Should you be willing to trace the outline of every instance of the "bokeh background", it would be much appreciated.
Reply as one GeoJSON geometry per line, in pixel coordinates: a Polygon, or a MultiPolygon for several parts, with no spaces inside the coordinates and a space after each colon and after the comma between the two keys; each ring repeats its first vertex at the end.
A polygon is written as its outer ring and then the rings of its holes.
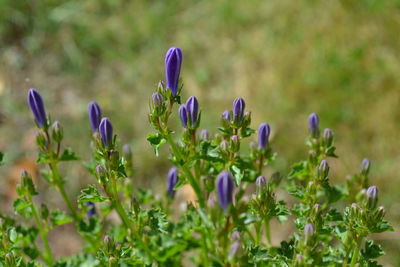
{"type": "MultiPolygon", "coordinates": [[[[346,175],[358,172],[362,158],[367,157],[373,161],[370,182],[380,187],[380,202],[386,206],[389,220],[396,229],[395,233],[376,235],[388,254],[380,261],[386,266],[400,266],[400,237],[397,230],[400,217],[399,172],[400,148],[400,0],[328,0],[324,1],[258,0],[236,1],[231,0],[199,1],[190,0],[146,1],[106,0],[97,1],[67,0],[63,1],[41,0],[0,0],[0,150],[6,152],[6,163],[0,171],[1,212],[7,212],[22,167],[36,173],[34,139],[35,133],[30,112],[26,104],[27,88],[35,87],[42,93],[48,111],[64,125],[65,143],[78,153],[84,161],[90,160],[89,139],[90,133],[86,110],[88,101],[96,100],[111,119],[122,143],[132,144],[138,185],[157,189],[156,184],[164,184],[166,172],[170,165],[165,157],[168,151],[164,149],[160,158],[156,158],[145,138],[152,131],[147,123],[148,101],[159,80],[164,79],[164,54],[171,45],[182,48],[184,55],[182,74],[184,82],[184,100],[191,95],[197,95],[203,112],[202,127],[215,131],[222,111],[230,108],[233,98],[240,96],[246,100],[248,109],[252,111],[254,128],[262,121],[270,122],[273,133],[273,148],[279,153],[274,167],[286,174],[292,164],[306,156],[307,117],[312,111],[319,114],[322,127],[331,127],[335,133],[339,159],[331,161],[335,182],[344,182],[346,175]]],[[[81,165],[66,163],[63,167],[71,196],[76,196],[84,185],[94,181],[81,165]]],[[[61,256],[77,251],[78,242],[66,247],[65,239],[53,237],[61,256]]],[[[56,207],[60,197],[46,189],[43,182],[44,198],[56,207]]]]}

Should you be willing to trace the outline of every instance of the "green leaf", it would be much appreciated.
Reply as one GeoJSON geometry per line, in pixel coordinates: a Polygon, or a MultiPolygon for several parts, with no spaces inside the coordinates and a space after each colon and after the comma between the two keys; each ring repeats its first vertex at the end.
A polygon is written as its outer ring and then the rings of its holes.
{"type": "Polygon", "coordinates": [[[38,156],[37,163],[42,163],[46,164],[51,162],[51,158],[47,153],[39,152],[38,156]]]}
{"type": "Polygon", "coordinates": [[[365,248],[366,249],[362,250],[362,254],[365,259],[372,259],[377,258],[383,255],[384,255],[384,253],[380,245],[374,244],[375,243],[371,240],[367,240],[365,243],[365,248]]]}
{"type": "Polygon", "coordinates": [[[83,204],[89,201],[96,203],[99,202],[103,202],[108,201],[108,198],[101,196],[98,191],[97,187],[93,185],[89,185],[89,187],[81,190],[81,193],[78,198],[78,202],[79,204],[83,204]]]}
{"type": "Polygon", "coordinates": [[[50,220],[54,226],[57,226],[69,223],[73,221],[73,218],[65,214],[63,211],[55,210],[50,213],[50,220]]]}
{"type": "Polygon", "coordinates": [[[296,178],[300,180],[303,180],[309,176],[308,164],[307,161],[300,161],[302,162],[295,163],[292,167],[292,169],[288,176],[289,179],[293,179],[296,178]]]}
{"type": "Polygon", "coordinates": [[[9,239],[12,243],[15,243],[17,241],[18,237],[18,233],[14,227],[10,228],[12,229],[9,229],[8,233],[9,239]]]}
{"type": "Polygon", "coordinates": [[[157,133],[155,134],[149,134],[149,137],[148,135],[147,140],[151,145],[157,157],[158,155],[159,157],[159,149],[162,145],[166,143],[166,140],[161,134],[157,133]]]}
{"type": "Polygon", "coordinates": [[[378,223],[377,223],[375,227],[374,226],[372,230],[370,230],[374,233],[380,233],[388,231],[394,231],[393,227],[386,221],[382,221],[378,223]]]}
{"type": "Polygon", "coordinates": [[[13,207],[15,212],[26,218],[30,218],[32,215],[32,208],[31,205],[33,204],[21,198],[17,198],[13,203],[13,207]]]}
{"type": "Polygon", "coordinates": [[[66,148],[68,149],[65,149],[60,157],[60,161],[70,161],[79,160],[80,158],[76,156],[75,152],[73,152],[70,148],[66,148]]]}

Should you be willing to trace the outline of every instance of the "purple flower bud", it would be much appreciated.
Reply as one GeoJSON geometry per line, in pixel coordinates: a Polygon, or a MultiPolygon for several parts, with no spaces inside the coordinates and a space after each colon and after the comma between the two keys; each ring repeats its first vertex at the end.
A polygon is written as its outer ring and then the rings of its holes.
{"type": "Polygon", "coordinates": [[[318,173],[321,179],[323,179],[327,177],[329,172],[329,166],[326,160],[322,160],[318,168],[318,173]]]}
{"type": "Polygon", "coordinates": [[[96,208],[94,203],[90,201],[87,201],[86,203],[87,209],[88,207],[87,211],[87,215],[88,219],[89,219],[96,215],[96,208]]]}
{"type": "Polygon", "coordinates": [[[228,206],[228,205],[232,203],[233,198],[234,184],[232,176],[230,172],[228,171],[223,171],[218,175],[217,182],[217,193],[221,209],[222,208],[225,212],[228,206]]]}
{"type": "Polygon", "coordinates": [[[131,146],[128,144],[124,144],[123,147],[123,154],[125,158],[130,158],[132,157],[132,153],[131,146]]]}
{"type": "Polygon", "coordinates": [[[102,113],[100,107],[96,102],[93,101],[89,103],[88,107],[88,111],[90,123],[91,124],[92,132],[96,132],[98,130],[101,119],[102,113]]]}
{"type": "Polygon", "coordinates": [[[228,152],[229,144],[226,140],[222,140],[219,146],[220,150],[223,152],[228,152]]]}
{"type": "Polygon", "coordinates": [[[226,110],[225,110],[222,115],[223,118],[229,121],[230,121],[230,111],[226,110]]]}
{"type": "Polygon", "coordinates": [[[113,128],[111,123],[109,119],[107,118],[102,118],[99,127],[99,131],[102,141],[105,146],[109,147],[112,145],[113,137],[113,128]]]}
{"type": "Polygon", "coordinates": [[[168,195],[172,198],[173,197],[175,193],[175,189],[174,188],[178,182],[178,169],[174,167],[170,169],[168,175],[167,187],[167,191],[168,195]]]}
{"type": "Polygon", "coordinates": [[[36,121],[38,126],[41,128],[43,128],[47,126],[47,119],[44,106],[43,101],[39,93],[34,88],[30,88],[28,94],[28,103],[31,109],[36,121]]]}
{"type": "Polygon", "coordinates": [[[318,138],[319,130],[319,118],[317,114],[316,113],[312,113],[309,117],[309,127],[310,135],[314,138],[318,138]]]}
{"type": "Polygon", "coordinates": [[[367,201],[367,207],[370,209],[375,209],[376,205],[377,205],[378,197],[378,188],[376,186],[372,186],[368,188],[366,193],[367,201]]]}
{"type": "Polygon", "coordinates": [[[328,147],[332,145],[333,137],[333,132],[330,130],[332,129],[326,128],[323,133],[323,138],[324,142],[328,147]]]}
{"type": "Polygon", "coordinates": [[[186,106],[185,104],[182,104],[179,109],[179,111],[178,109],[179,114],[182,124],[182,125],[185,129],[187,126],[188,118],[186,106]]]}
{"type": "Polygon", "coordinates": [[[209,140],[209,132],[205,129],[204,128],[201,132],[201,138],[204,142],[205,141],[209,140]]]}
{"type": "Polygon", "coordinates": [[[367,175],[369,173],[370,167],[371,164],[369,159],[368,158],[364,158],[361,165],[361,172],[362,174],[367,175]]]}
{"type": "Polygon", "coordinates": [[[313,224],[309,223],[305,225],[304,230],[304,234],[306,239],[307,239],[314,235],[314,230],[315,232],[313,224]]]}
{"type": "Polygon", "coordinates": [[[166,83],[166,87],[171,90],[173,96],[177,95],[179,83],[179,77],[181,68],[182,60],[182,52],[180,48],[172,47],[166,52],[165,63],[166,83]]]}
{"type": "Polygon", "coordinates": [[[261,190],[262,189],[266,186],[267,182],[265,177],[264,176],[260,176],[256,179],[256,183],[257,189],[261,190]]]}
{"type": "Polygon", "coordinates": [[[59,122],[60,121],[55,121],[52,126],[52,135],[53,139],[57,142],[61,142],[63,138],[63,130],[59,122]]]}
{"type": "Polygon", "coordinates": [[[236,98],[233,103],[233,119],[235,123],[240,123],[244,115],[245,105],[245,101],[241,98],[236,98]]]}
{"type": "Polygon", "coordinates": [[[258,148],[261,149],[266,149],[267,143],[268,145],[268,140],[270,133],[270,127],[268,124],[264,123],[261,123],[258,129],[258,148]]]}
{"type": "Polygon", "coordinates": [[[233,152],[238,152],[240,149],[240,141],[238,136],[236,135],[232,135],[230,139],[231,139],[230,144],[231,144],[231,148],[233,152]]]}
{"type": "Polygon", "coordinates": [[[236,257],[241,252],[242,246],[241,242],[237,241],[234,241],[231,246],[230,248],[228,257],[231,258],[231,259],[236,257]]]}
{"type": "Polygon", "coordinates": [[[153,104],[155,107],[159,107],[161,106],[163,102],[163,98],[161,94],[157,92],[155,93],[153,93],[152,96],[152,100],[153,104]]]}
{"type": "Polygon", "coordinates": [[[104,167],[105,166],[99,165],[96,166],[96,171],[99,177],[104,176],[106,171],[104,167]]]}
{"type": "Polygon", "coordinates": [[[186,108],[188,115],[188,119],[189,123],[192,128],[195,128],[197,123],[198,117],[198,102],[196,98],[197,97],[192,96],[187,100],[186,104],[186,108]]]}
{"type": "Polygon", "coordinates": [[[232,234],[232,240],[236,241],[240,241],[241,237],[241,235],[239,231],[234,231],[232,234]]]}

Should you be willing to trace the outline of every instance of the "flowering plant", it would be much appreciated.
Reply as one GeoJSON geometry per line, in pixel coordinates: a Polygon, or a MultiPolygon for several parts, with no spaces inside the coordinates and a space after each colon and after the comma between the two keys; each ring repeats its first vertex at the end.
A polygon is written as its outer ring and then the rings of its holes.
{"type": "Polygon", "coordinates": [[[385,210],[378,203],[378,188],[369,184],[370,160],[364,159],[360,170],[342,185],[331,184],[329,160],[336,157],[333,132],[328,128],[320,132],[318,116],[314,113],[309,116],[309,136],[306,143],[309,149],[306,159],[295,163],[286,175],[275,171],[267,179],[266,168],[276,157],[270,138],[271,128],[267,123],[260,124],[257,131],[251,128],[251,114],[246,108],[245,100],[237,97],[233,102],[232,109],[222,112],[219,130],[213,136],[205,129],[199,131],[201,123],[201,111],[199,102],[195,96],[189,97],[186,102],[182,101],[182,85],[180,77],[183,55],[179,48],[173,47],[168,50],[165,60],[166,83],[160,82],[150,101],[149,121],[155,131],[146,138],[159,157],[160,147],[167,144],[170,148],[171,169],[166,177],[165,197],[156,197],[148,190],[137,188],[133,179],[132,150],[127,144],[121,149],[110,119],[103,116],[100,106],[95,102],[89,103],[88,110],[92,140],[92,160],[85,165],[97,182],[82,189],[74,202],[65,190],[66,181],[57,167],[65,161],[80,160],[71,149],[63,147],[63,129],[60,122],[51,120],[46,112],[41,95],[34,89],[29,90],[28,99],[38,130],[36,141],[39,151],[37,163],[46,166],[41,174],[50,186],[58,191],[66,203],[67,211],[49,209],[44,202],[39,204],[33,200],[39,193],[29,173],[22,169],[21,182],[17,189],[18,197],[12,205],[18,219],[0,214],[0,254],[1,266],[177,266],[191,264],[202,266],[377,266],[376,258],[384,254],[381,246],[368,238],[372,234],[393,230],[384,218],[385,210]],[[66,258],[55,258],[47,235],[59,226],[72,223],[86,244],[80,254],[66,258]],[[180,210],[174,210],[175,194],[185,185],[189,185],[193,190],[197,200],[190,201],[180,210]],[[281,223],[294,222],[293,233],[280,242],[276,241],[275,232],[270,223],[275,221],[281,223]],[[180,119],[182,128],[180,137],[169,125],[174,115],[180,119]],[[110,213],[119,215],[119,222],[110,222],[110,213]],[[255,136],[257,141],[247,142],[255,136]]]}

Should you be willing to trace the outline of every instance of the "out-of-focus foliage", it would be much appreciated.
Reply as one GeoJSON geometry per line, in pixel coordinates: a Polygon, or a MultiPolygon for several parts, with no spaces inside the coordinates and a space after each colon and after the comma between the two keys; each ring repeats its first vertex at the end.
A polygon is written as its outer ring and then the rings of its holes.
{"type": "MultiPolygon", "coordinates": [[[[165,161],[153,160],[152,150],[143,141],[150,130],[147,126],[146,114],[148,107],[146,99],[163,73],[163,56],[168,46],[177,45],[184,50],[183,74],[186,95],[195,94],[206,111],[202,120],[205,127],[216,125],[220,111],[229,108],[234,97],[242,96],[253,113],[253,124],[268,120],[273,129],[272,136],[277,151],[286,157],[277,157],[277,166],[287,169],[303,151],[301,137],[306,127],[306,115],[316,111],[327,125],[335,130],[337,140],[341,143],[337,177],[345,177],[365,156],[371,158],[374,166],[371,174],[378,183],[382,191],[381,200],[386,206],[389,219],[396,223],[400,220],[397,189],[400,185],[398,177],[400,116],[400,69],[399,0],[301,1],[280,0],[266,1],[257,0],[243,1],[125,1],[119,0],[97,1],[43,1],[0,0],[0,135],[10,137],[0,139],[0,150],[6,153],[6,167],[19,164],[34,155],[31,118],[27,115],[26,92],[29,87],[39,87],[49,107],[62,122],[68,135],[77,141],[70,144],[83,159],[88,158],[85,145],[89,140],[89,128],[85,127],[87,102],[95,98],[111,115],[122,140],[133,143],[137,177],[153,177],[157,184],[166,171],[165,161]]],[[[399,248],[398,235],[389,234],[383,242],[392,248],[385,258],[396,266],[400,260],[395,258],[399,248]]],[[[79,177],[87,178],[83,170],[68,170],[68,178],[77,181],[71,192],[78,193],[80,186],[79,177]]],[[[8,186],[3,186],[2,198],[8,197],[8,186]]],[[[1,185],[9,185],[10,181],[2,178],[1,185]]]]}

